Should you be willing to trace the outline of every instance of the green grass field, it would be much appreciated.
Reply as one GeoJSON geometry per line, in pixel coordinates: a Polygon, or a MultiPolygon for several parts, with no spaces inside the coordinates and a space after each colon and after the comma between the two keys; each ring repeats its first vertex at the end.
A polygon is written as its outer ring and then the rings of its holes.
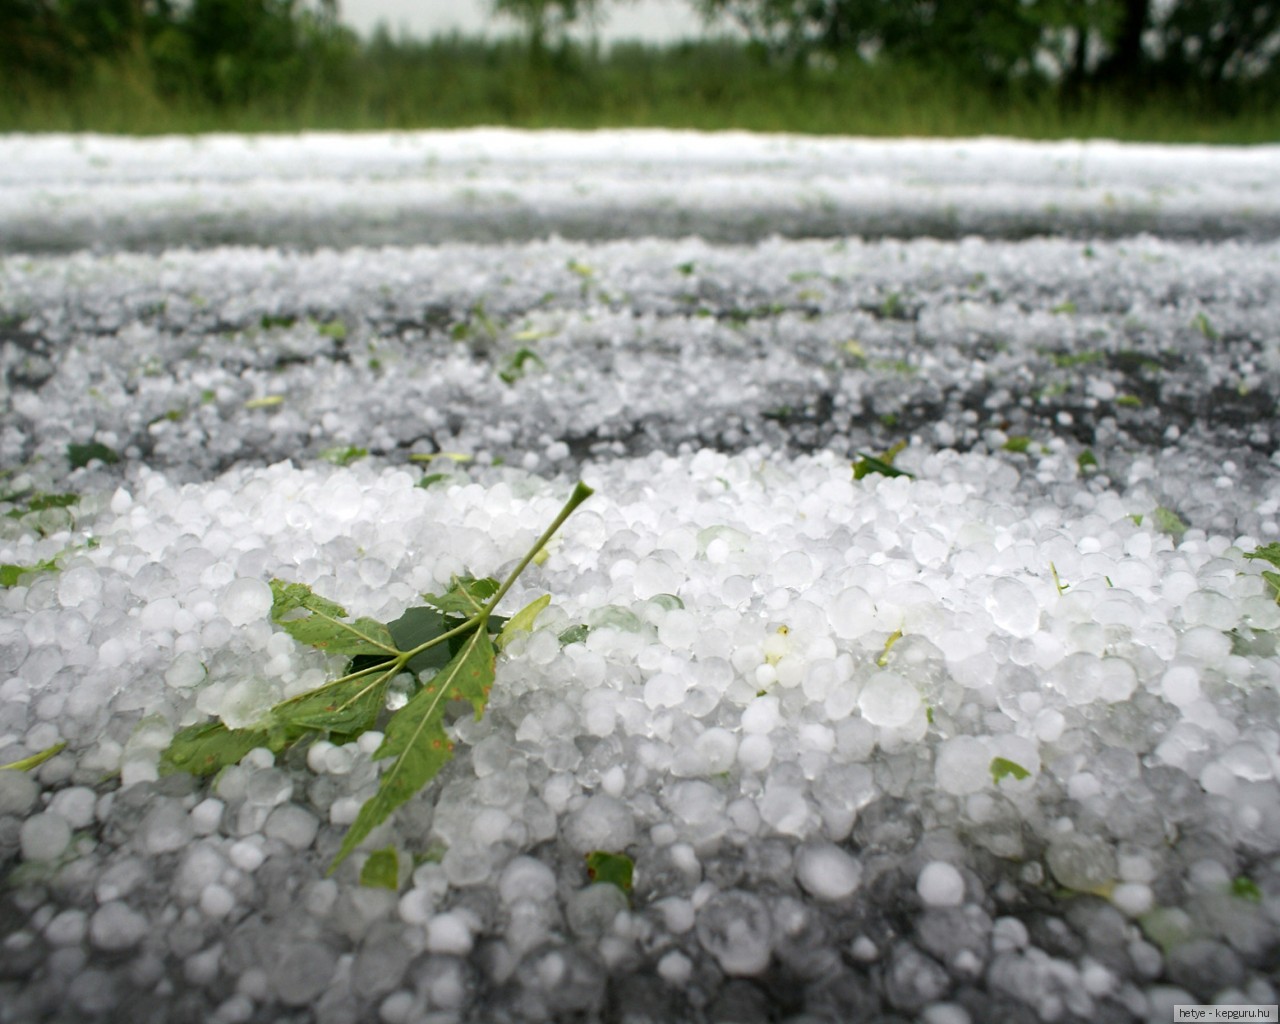
{"type": "Polygon", "coordinates": [[[0,131],[94,131],[126,134],[444,128],[485,125],[549,128],[657,127],[884,136],[967,136],[987,134],[1043,139],[1095,137],[1166,142],[1249,143],[1280,141],[1280,106],[1258,98],[1231,111],[1210,108],[1192,96],[1084,95],[1066,103],[1053,89],[986,89],[923,68],[847,66],[798,70],[767,65],[739,43],[710,41],[664,48],[622,44],[604,52],[574,46],[535,58],[517,41],[487,43],[455,37],[423,42],[382,38],[366,45],[338,66],[304,75],[302,84],[220,107],[186,95],[162,94],[145,65],[100,64],[71,86],[29,85],[0,90],[0,131]]]}

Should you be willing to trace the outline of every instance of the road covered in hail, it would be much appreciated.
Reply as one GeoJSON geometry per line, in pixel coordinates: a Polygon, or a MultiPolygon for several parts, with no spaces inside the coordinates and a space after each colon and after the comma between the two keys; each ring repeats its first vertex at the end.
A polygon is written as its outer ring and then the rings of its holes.
{"type": "Polygon", "coordinates": [[[482,132],[121,139],[97,136],[0,136],[0,826],[0,1023],[130,1020],[343,1024],[786,1024],[1172,1021],[1175,1004],[1274,1005],[1280,944],[1280,150],[1003,141],[884,141],[666,132],[482,132]],[[406,651],[476,612],[535,544],[580,479],[594,489],[482,622],[382,678],[378,650],[406,651]],[[343,844],[379,800],[394,802],[350,851],[343,844]]]}

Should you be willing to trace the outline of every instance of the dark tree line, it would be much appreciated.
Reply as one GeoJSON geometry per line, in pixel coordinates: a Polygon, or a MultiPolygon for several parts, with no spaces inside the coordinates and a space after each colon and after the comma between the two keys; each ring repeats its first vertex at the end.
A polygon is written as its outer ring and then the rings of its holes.
{"type": "Polygon", "coordinates": [[[903,60],[932,65],[998,84],[1033,78],[1058,85],[1068,92],[1090,85],[1136,89],[1154,85],[1221,95],[1239,89],[1280,87],[1280,2],[1271,0],[1014,0],[694,0],[707,16],[726,16],[743,28],[757,45],[776,58],[795,61],[832,60],[903,60]]]}
{"type": "Polygon", "coordinates": [[[357,49],[356,36],[338,23],[338,0],[0,0],[0,79],[13,88],[34,82],[47,86],[81,86],[99,62],[126,64],[161,96],[196,98],[221,106],[302,90],[312,78],[337,71],[357,49]]]}
{"type": "MultiPolygon", "coordinates": [[[[770,60],[800,69],[860,62],[910,63],[997,88],[1028,83],[1058,90],[1067,97],[1098,87],[1138,91],[1154,86],[1219,102],[1280,93],[1280,0],[688,0],[703,15],[735,22],[770,60]]],[[[365,45],[339,23],[338,0],[0,0],[0,87],[83,85],[103,61],[130,68],[155,94],[224,106],[301,93],[310,85],[348,75],[365,45]]],[[[534,56],[565,45],[565,29],[628,0],[488,0],[491,11],[522,23],[534,56]]],[[[387,46],[386,34],[372,46],[387,46]]]]}

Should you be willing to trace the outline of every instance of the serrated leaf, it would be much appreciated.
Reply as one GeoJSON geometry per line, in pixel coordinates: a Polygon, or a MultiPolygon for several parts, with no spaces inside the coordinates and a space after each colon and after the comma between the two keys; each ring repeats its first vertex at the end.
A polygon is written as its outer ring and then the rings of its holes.
{"type": "Polygon", "coordinates": [[[1273,542],[1258,548],[1254,552],[1245,553],[1244,557],[1251,560],[1263,560],[1268,562],[1277,568],[1280,568],[1280,543],[1273,542]]]}
{"type": "Polygon", "coordinates": [[[1028,770],[1019,764],[1003,757],[994,757],[990,764],[990,772],[994,783],[998,784],[1002,780],[1007,777],[1011,777],[1018,781],[1029,778],[1031,774],[1028,770]]]}
{"type": "Polygon", "coordinates": [[[387,685],[397,670],[393,667],[382,673],[373,672],[355,677],[347,676],[275,706],[272,710],[272,719],[287,729],[306,729],[355,736],[373,727],[384,705],[387,685]]]}
{"type": "Polygon", "coordinates": [[[593,851],[585,855],[589,879],[594,883],[604,883],[614,885],[624,893],[629,895],[632,889],[634,868],[634,861],[624,854],[619,854],[603,851],[593,851]]]}
{"type": "Polygon", "coordinates": [[[1280,601],[1280,574],[1270,571],[1264,570],[1260,573],[1264,579],[1274,591],[1277,601],[1280,601]]]}
{"type": "Polygon", "coordinates": [[[181,771],[198,776],[214,775],[223,768],[236,764],[252,749],[271,746],[271,736],[267,730],[229,729],[221,722],[215,721],[189,727],[179,732],[161,755],[160,770],[163,775],[181,771]]]}
{"type": "Polygon", "coordinates": [[[538,615],[550,604],[551,595],[547,594],[536,599],[514,615],[508,620],[496,639],[495,644],[499,650],[504,650],[514,637],[521,632],[527,633],[532,631],[533,625],[538,615]]]}
{"type": "Polygon", "coordinates": [[[470,633],[455,657],[397,712],[387,724],[383,742],[373,755],[374,759],[395,758],[389,768],[382,774],[377,792],[362,806],[329,870],[330,875],[373,829],[385,821],[394,810],[418,793],[439,772],[452,756],[452,745],[444,729],[444,712],[449,700],[468,700],[479,717],[482,713],[494,678],[495,651],[487,629],[479,628],[470,633]]]}
{"type": "Polygon", "coordinates": [[[399,859],[395,847],[387,847],[371,853],[362,867],[359,881],[362,886],[399,891],[399,859]]]}
{"type": "Polygon", "coordinates": [[[273,595],[272,620],[296,639],[330,653],[351,655],[376,654],[392,657],[400,653],[386,625],[369,618],[361,618],[352,623],[343,621],[348,613],[340,605],[314,594],[307,585],[272,579],[271,584],[273,595]],[[306,613],[298,617],[298,611],[306,613]]]}
{"type": "Polygon", "coordinates": [[[458,615],[468,618],[480,612],[497,591],[499,587],[498,581],[488,576],[478,580],[470,576],[455,576],[451,582],[450,588],[442,595],[424,594],[423,598],[427,603],[444,612],[458,615]]]}

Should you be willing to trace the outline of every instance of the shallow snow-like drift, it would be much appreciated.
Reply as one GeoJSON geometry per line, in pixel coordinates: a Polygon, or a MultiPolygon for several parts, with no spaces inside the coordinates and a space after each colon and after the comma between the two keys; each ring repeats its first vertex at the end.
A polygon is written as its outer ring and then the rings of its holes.
{"type": "Polygon", "coordinates": [[[28,920],[6,939],[9,1020],[108,1012],[117,1006],[237,1021],[308,1005],[322,1019],[537,1020],[579,1013],[619,1020],[710,1020],[749,990],[822,1020],[962,1005],[971,1019],[1145,1017],[1170,1001],[1265,1001],[1277,932],[1277,665],[1272,641],[1280,610],[1243,553],[1249,538],[1161,533],[1141,492],[1082,487],[1068,506],[1054,500],[1054,479],[1076,480],[1074,459],[1047,455],[1030,485],[1005,458],[910,449],[898,458],[917,478],[851,477],[848,461],[827,453],[787,461],[760,451],[612,461],[587,470],[597,493],[510,599],[514,608],[546,589],[556,600],[503,660],[486,717],[456,719],[459,753],[437,782],[367,843],[427,857],[396,894],[356,886],[358,859],[329,881],[322,873],[376,774],[368,743],[282,758],[255,752],[206,789],[184,776],[156,780],[156,757],[176,728],[213,713],[241,723],[324,677],[326,661],[268,625],[265,605],[240,583],[278,575],[308,583],[358,613],[388,618],[459,571],[495,572],[518,558],[568,488],[508,469],[423,489],[403,470],[251,468],[185,487],[143,470],[37,553],[97,541],[65,557],[62,570],[6,592],[1,757],[67,739],[70,749],[29,776],[0,774],[0,801],[22,864],[10,873],[5,900],[28,920]],[[632,905],[611,887],[589,886],[582,855],[597,848],[629,853],[637,864],[632,905]],[[558,639],[577,623],[592,627],[583,643],[558,639]]]}
{"type": "Polygon", "coordinates": [[[632,237],[641,223],[646,234],[671,237],[693,234],[720,241],[753,241],[770,235],[836,237],[844,235],[961,237],[970,233],[1015,238],[1049,233],[1113,237],[1142,231],[1192,238],[1271,238],[1280,231],[1277,147],[1160,147],[1098,141],[1039,143],[1004,140],[880,140],[658,131],[578,133],[483,130],[360,135],[323,134],[135,139],[61,135],[0,137],[0,251],[66,251],[93,246],[143,248],[230,243],[312,246],[438,242],[443,240],[502,241],[556,234],[581,239],[632,237]]]}

